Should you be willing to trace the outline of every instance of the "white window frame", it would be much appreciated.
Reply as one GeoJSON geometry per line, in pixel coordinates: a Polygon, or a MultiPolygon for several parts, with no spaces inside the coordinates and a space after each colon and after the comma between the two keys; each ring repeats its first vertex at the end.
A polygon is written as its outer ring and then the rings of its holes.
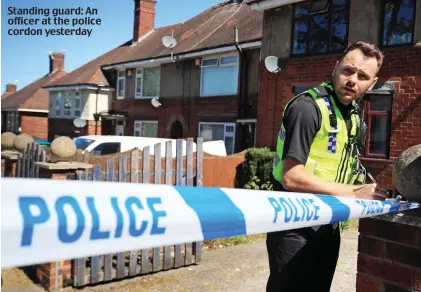
{"type": "Polygon", "coordinates": [[[136,99],[140,99],[144,98],[143,95],[143,85],[144,79],[143,72],[144,74],[143,68],[138,68],[136,69],[135,86],[135,97],[136,99]],[[138,94],[138,84],[137,80],[140,76],[141,80],[142,78],[141,83],[140,90],[140,94],[138,94]]]}
{"type": "Polygon", "coordinates": [[[126,72],[125,70],[121,71],[117,71],[117,87],[116,98],[119,99],[124,99],[125,91],[126,72]],[[119,94],[120,90],[119,86],[120,80],[123,80],[123,94],[121,97],[119,94]],[[124,73],[124,76],[120,76],[120,73],[124,73]]]}
{"type": "MultiPolygon", "coordinates": [[[[232,95],[232,93],[209,94],[202,94],[203,80],[204,69],[214,67],[229,67],[238,66],[239,68],[239,55],[235,53],[230,53],[232,54],[227,54],[216,56],[211,56],[203,58],[202,58],[201,62],[200,89],[200,97],[219,96],[228,95],[232,95]],[[221,64],[221,59],[226,57],[230,57],[232,56],[236,56],[237,58],[237,62],[235,63],[225,64],[221,64]],[[212,59],[217,59],[217,64],[215,65],[210,65],[204,66],[203,63],[205,60],[209,60],[212,59]]],[[[239,77],[240,71],[238,71],[237,79],[237,83],[239,77]]],[[[238,94],[238,82],[237,85],[237,92],[234,94],[238,94]]]]}
{"type": "Polygon", "coordinates": [[[57,117],[61,117],[62,113],[63,103],[63,96],[62,92],[57,92],[55,99],[54,109],[55,111],[55,116],[57,117]],[[61,108],[57,109],[57,101],[59,96],[60,98],[60,107],[61,108]]]}
{"type": "Polygon", "coordinates": [[[63,108],[62,116],[68,118],[72,118],[73,116],[73,110],[74,108],[73,103],[72,92],[70,91],[66,91],[64,95],[65,96],[63,100],[63,104],[62,108],[63,108]],[[64,100],[68,98],[69,100],[70,98],[70,108],[68,109],[65,108],[65,104],[64,100]],[[68,114],[65,113],[68,112],[68,114]]]}
{"type": "MultiPolygon", "coordinates": [[[[156,120],[136,120],[134,121],[133,136],[138,137],[144,137],[142,136],[141,136],[142,124],[144,123],[157,124],[158,127],[158,121],[156,120]],[[140,124],[139,125],[140,136],[136,136],[135,134],[136,130],[136,124],[140,124]]],[[[157,136],[158,138],[158,134],[157,132],[157,136]]]]}
{"type": "MultiPolygon", "coordinates": [[[[148,99],[159,98],[159,96],[143,96],[144,80],[144,70],[147,69],[154,68],[158,68],[160,71],[160,66],[154,66],[156,67],[138,68],[136,69],[135,88],[135,99],[148,99]],[[142,78],[141,87],[141,92],[139,96],[137,93],[137,78],[140,77],[142,78]],[[141,73],[138,73],[138,71],[141,71],[141,73]]],[[[161,70],[160,73],[161,75],[161,70]]]]}
{"type": "Polygon", "coordinates": [[[200,136],[201,132],[201,126],[204,125],[224,125],[224,145],[225,143],[225,138],[228,137],[233,137],[233,147],[232,151],[234,155],[235,151],[236,140],[235,138],[236,132],[236,123],[232,123],[228,122],[227,123],[223,122],[199,122],[198,135],[198,137],[202,137],[200,136]],[[233,132],[227,132],[227,127],[230,127],[228,126],[232,126],[234,130],[233,132]]]}
{"type": "Polygon", "coordinates": [[[73,114],[74,112],[74,117],[80,117],[82,114],[82,95],[81,91],[75,91],[74,94],[74,100],[73,98],[74,104],[73,102],[74,109],[73,114]],[[79,100],[79,106],[77,109],[76,104],[76,100],[79,100]],[[77,116],[76,111],[79,111],[79,113],[77,116]],[[78,94],[80,95],[77,95],[78,94]]]}

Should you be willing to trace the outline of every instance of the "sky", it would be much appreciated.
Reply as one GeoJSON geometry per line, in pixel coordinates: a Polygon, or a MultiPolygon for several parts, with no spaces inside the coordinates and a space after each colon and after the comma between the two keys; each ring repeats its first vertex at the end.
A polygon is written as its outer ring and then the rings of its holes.
{"type": "MultiPolygon", "coordinates": [[[[40,78],[49,72],[49,52],[65,52],[65,71],[70,72],[101,55],[131,39],[133,34],[134,0],[37,0],[1,0],[1,94],[5,91],[6,84],[17,82],[18,90],[40,78]],[[53,20],[53,9],[79,8],[80,6],[85,12],[88,7],[97,9],[98,15],[89,15],[89,17],[101,19],[101,25],[81,26],[72,27],[71,22],[74,17],[80,18],[85,16],[76,16],[62,15],[61,17],[70,18],[70,25],[18,25],[8,24],[17,17],[22,16],[28,18],[41,19],[49,16],[53,20]],[[70,29],[79,27],[92,30],[91,36],[46,36],[45,29],[69,28],[70,29]],[[26,15],[9,15],[9,7],[22,8],[38,8],[40,14],[49,9],[50,16],[40,15],[36,16],[26,15]],[[28,36],[24,35],[9,35],[8,30],[25,29],[29,26],[33,29],[42,29],[43,35],[28,36]]],[[[155,22],[155,28],[186,21],[215,4],[224,0],[157,0],[155,22]]]]}

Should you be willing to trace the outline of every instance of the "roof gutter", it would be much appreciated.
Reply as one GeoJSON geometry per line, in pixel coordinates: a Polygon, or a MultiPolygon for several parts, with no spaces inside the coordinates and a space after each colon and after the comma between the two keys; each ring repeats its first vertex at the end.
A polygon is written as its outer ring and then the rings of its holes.
{"type": "Polygon", "coordinates": [[[9,112],[10,111],[26,112],[43,113],[49,113],[49,110],[32,109],[18,108],[2,108],[1,111],[9,112]]]}
{"type": "Polygon", "coordinates": [[[262,0],[264,1],[254,2],[250,1],[248,1],[253,3],[251,4],[249,4],[252,10],[262,11],[272,9],[278,7],[305,1],[306,0],[262,0]]]}
{"type": "Polygon", "coordinates": [[[74,90],[89,89],[93,90],[97,90],[99,86],[100,89],[101,87],[100,91],[115,91],[113,88],[109,87],[104,87],[106,86],[100,87],[102,86],[97,85],[90,85],[82,84],[80,85],[64,85],[60,86],[42,87],[47,91],[57,91],[74,90]]]}
{"type": "MultiPolygon", "coordinates": [[[[117,64],[107,65],[102,67],[102,69],[107,70],[114,69],[119,70],[127,68],[153,66],[162,64],[167,63],[171,63],[174,61],[169,57],[163,57],[161,58],[154,58],[131,62],[117,64]]],[[[206,50],[195,52],[176,55],[175,54],[173,58],[176,60],[186,59],[191,58],[228,52],[237,50],[236,44],[231,46],[221,47],[213,49],[206,50]]],[[[254,41],[256,42],[244,43],[240,45],[239,44],[239,48],[244,49],[248,49],[257,48],[261,47],[262,43],[261,41],[254,41]]]]}

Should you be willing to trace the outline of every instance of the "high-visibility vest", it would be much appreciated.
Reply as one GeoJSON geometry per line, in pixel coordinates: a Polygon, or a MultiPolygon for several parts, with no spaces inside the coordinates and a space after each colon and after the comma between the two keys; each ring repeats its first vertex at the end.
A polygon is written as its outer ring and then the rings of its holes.
{"type": "MultiPolygon", "coordinates": [[[[328,92],[334,92],[332,86],[326,83],[322,83],[321,85],[310,89],[296,96],[288,102],[284,110],[284,114],[290,103],[302,94],[309,94],[314,100],[320,110],[322,118],[320,130],[316,134],[310,149],[309,156],[305,164],[305,171],[331,182],[336,182],[350,184],[354,184],[357,178],[360,179],[358,154],[357,143],[360,133],[360,118],[354,102],[354,109],[351,113],[351,119],[352,125],[350,133],[348,134],[346,123],[332,96],[328,92]]],[[[283,164],[282,160],[284,143],[286,135],[285,129],[282,123],[278,136],[276,152],[274,159],[273,174],[275,179],[281,183],[283,182],[283,164]]]]}

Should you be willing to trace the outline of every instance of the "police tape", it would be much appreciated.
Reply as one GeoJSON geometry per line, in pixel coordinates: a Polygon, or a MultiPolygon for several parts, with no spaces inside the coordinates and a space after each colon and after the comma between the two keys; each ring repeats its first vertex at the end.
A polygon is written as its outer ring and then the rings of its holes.
{"type": "Polygon", "coordinates": [[[420,207],[419,203],[402,203],[391,201],[379,201],[352,199],[325,195],[236,189],[187,187],[163,185],[84,181],[2,178],[1,193],[2,197],[1,218],[1,268],[13,267],[106,254],[242,235],[247,235],[315,226],[390,213],[395,213],[420,207]]]}

